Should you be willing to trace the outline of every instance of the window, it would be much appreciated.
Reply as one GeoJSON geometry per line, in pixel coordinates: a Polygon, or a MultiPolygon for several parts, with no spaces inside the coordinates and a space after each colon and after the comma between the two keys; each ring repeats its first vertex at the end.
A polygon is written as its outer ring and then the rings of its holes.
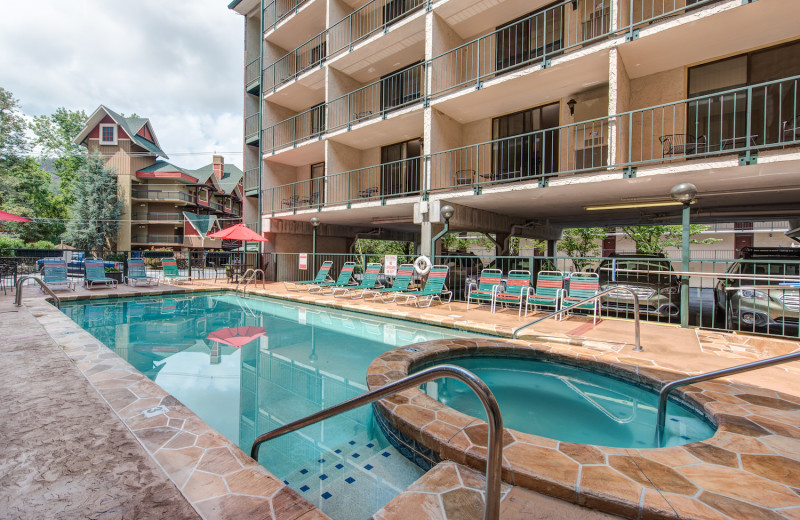
{"type": "Polygon", "coordinates": [[[311,164],[311,178],[310,203],[313,204],[320,202],[320,197],[324,192],[325,162],[311,164]]]}
{"type": "Polygon", "coordinates": [[[199,190],[199,201],[203,203],[208,204],[208,191],[204,189],[200,189],[202,190],[199,190]]]}
{"type": "Polygon", "coordinates": [[[492,171],[490,175],[493,180],[503,180],[528,177],[539,174],[557,171],[558,165],[558,131],[543,131],[558,126],[559,116],[559,103],[555,103],[492,119],[493,120],[492,171]]]}
{"type": "Polygon", "coordinates": [[[401,69],[381,78],[381,110],[386,111],[412,103],[421,99],[421,94],[423,74],[422,73],[423,68],[421,63],[416,63],[401,69]]]}
{"type": "Polygon", "coordinates": [[[523,17],[498,27],[496,50],[496,72],[510,70],[526,64],[545,55],[558,51],[562,48],[563,28],[562,9],[553,9],[551,5],[529,14],[523,17]]]}
{"type": "Polygon", "coordinates": [[[113,124],[102,124],[99,126],[100,134],[100,144],[107,145],[117,145],[117,125],[113,124]]]}
{"type": "Polygon", "coordinates": [[[382,196],[405,195],[418,192],[420,183],[421,161],[420,157],[422,153],[423,142],[420,138],[381,147],[381,175],[379,191],[382,196]]]}

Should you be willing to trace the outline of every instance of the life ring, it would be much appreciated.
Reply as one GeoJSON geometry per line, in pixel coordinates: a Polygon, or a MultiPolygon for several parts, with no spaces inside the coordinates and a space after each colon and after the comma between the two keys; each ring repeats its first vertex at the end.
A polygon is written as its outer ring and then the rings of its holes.
{"type": "Polygon", "coordinates": [[[414,267],[416,272],[422,276],[426,275],[430,272],[432,265],[430,259],[426,256],[422,255],[417,258],[414,262],[414,267]]]}

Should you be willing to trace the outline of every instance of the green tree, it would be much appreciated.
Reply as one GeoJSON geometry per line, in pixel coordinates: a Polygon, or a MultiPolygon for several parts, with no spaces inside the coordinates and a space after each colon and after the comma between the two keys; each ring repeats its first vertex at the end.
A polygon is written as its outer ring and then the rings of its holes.
{"type": "Polygon", "coordinates": [[[19,109],[19,101],[15,98],[11,92],[0,87],[0,174],[3,174],[2,169],[8,167],[19,159],[19,157],[27,151],[29,147],[25,134],[27,124],[22,114],[19,109]]]}
{"type": "Polygon", "coordinates": [[[580,271],[593,262],[585,258],[598,256],[601,251],[600,247],[597,242],[603,239],[607,234],[606,230],[602,228],[570,228],[563,231],[562,238],[558,243],[558,249],[562,251],[571,258],[576,271],[580,271]]]}
{"type": "MultiPolygon", "coordinates": [[[[622,228],[624,233],[633,241],[635,242],[637,251],[648,254],[663,254],[668,247],[682,248],[682,226],[678,225],[655,225],[653,226],[627,226],[622,228]]],[[[690,225],[690,237],[708,230],[711,226],[699,225],[690,225]]],[[[719,241],[720,239],[712,238],[708,238],[701,240],[690,238],[690,244],[711,244],[719,241]]]]}
{"type": "Polygon", "coordinates": [[[402,255],[413,254],[413,243],[396,241],[367,239],[358,238],[354,245],[354,250],[357,254],[374,255],[402,255]]]}
{"type": "Polygon", "coordinates": [[[52,115],[35,117],[31,127],[36,137],[34,143],[42,149],[45,158],[53,158],[53,167],[60,180],[60,191],[65,205],[69,206],[74,202],[73,187],[79,170],[87,163],[87,153],[85,148],[72,142],[86,123],[88,118],[83,110],[71,111],[60,106],[52,115]]]}
{"type": "Polygon", "coordinates": [[[104,167],[102,159],[97,156],[92,156],[80,171],[74,186],[75,201],[70,208],[70,219],[66,226],[65,240],[77,248],[91,250],[101,254],[104,249],[114,250],[116,236],[119,230],[123,207],[123,203],[118,194],[117,178],[112,169],[104,167]]]}
{"type": "Polygon", "coordinates": [[[55,192],[50,173],[42,169],[32,157],[18,158],[0,174],[0,209],[36,220],[26,223],[9,223],[4,227],[26,242],[35,242],[43,240],[57,242],[64,229],[63,220],[66,216],[66,208],[55,192]]]}

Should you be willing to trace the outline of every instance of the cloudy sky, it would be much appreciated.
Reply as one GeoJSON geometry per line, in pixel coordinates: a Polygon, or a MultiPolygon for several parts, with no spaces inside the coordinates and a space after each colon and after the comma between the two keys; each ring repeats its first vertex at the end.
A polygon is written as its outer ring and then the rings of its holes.
{"type": "Polygon", "coordinates": [[[177,165],[193,168],[210,163],[212,152],[223,153],[226,161],[242,166],[243,42],[243,17],[227,9],[228,0],[28,0],[21,2],[4,1],[0,18],[0,86],[12,92],[27,115],[49,114],[61,106],[71,110],[83,110],[89,115],[102,103],[115,111],[149,118],[162,147],[177,165]]]}

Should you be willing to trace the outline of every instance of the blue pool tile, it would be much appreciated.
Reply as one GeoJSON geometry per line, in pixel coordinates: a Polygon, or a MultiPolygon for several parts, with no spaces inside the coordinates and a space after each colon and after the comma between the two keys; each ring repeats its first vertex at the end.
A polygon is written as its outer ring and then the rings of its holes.
{"type": "Polygon", "coordinates": [[[359,458],[360,456],[360,454],[356,452],[357,453],[353,453],[352,456],[354,458],[359,458]]]}
{"type": "Polygon", "coordinates": [[[341,449],[337,449],[333,451],[335,452],[333,453],[340,454],[342,450],[341,449]]]}
{"type": "Polygon", "coordinates": [[[350,444],[351,446],[356,444],[356,442],[352,440],[348,442],[349,446],[350,444]]]}
{"type": "Polygon", "coordinates": [[[345,483],[346,482],[349,484],[351,484],[356,481],[355,480],[353,477],[349,477],[345,479],[345,483]]]}
{"type": "Polygon", "coordinates": [[[300,488],[301,493],[302,492],[305,492],[309,490],[310,489],[309,486],[305,485],[300,488]]]}
{"type": "Polygon", "coordinates": [[[307,469],[301,469],[300,472],[301,474],[306,475],[304,474],[308,473],[308,470],[307,469]]]}
{"type": "Polygon", "coordinates": [[[320,480],[325,480],[329,477],[325,474],[321,474],[319,477],[320,480]]]}
{"type": "Polygon", "coordinates": [[[391,454],[388,452],[383,452],[382,455],[384,457],[389,457],[391,454]]]}
{"type": "Polygon", "coordinates": [[[373,443],[369,443],[365,446],[369,448],[375,447],[374,446],[374,444],[373,443]]]}
{"type": "Polygon", "coordinates": [[[673,417],[674,418],[670,418],[671,421],[675,422],[679,422],[679,420],[678,419],[673,417]]]}
{"type": "Polygon", "coordinates": [[[286,480],[282,481],[284,482],[284,484],[288,486],[289,484],[290,483],[286,480]]]}
{"type": "Polygon", "coordinates": [[[320,459],[319,458],[317,462],[320,463],[324,463],[325,461],[325,459],[323,458],[320,459]]]}
{"type": "Polygon", "coordinates": [[[369,464],[368,464],[364,466],[365,469],[369,471],[374,468],[373,467],[373,466],[369,464]]]}
{"type": "Polygon", "coordinates": [[[343,464],[339,463],[340,464],[336,464],[335,468],[338,469],[342,469],[344,467],[343,464]]]}
{"type": "Polygon", "coordinates": [[[326,500],[330,498],[332,495],[331,493],[327,492],[326,492],[322,494],[321,497],[326,500]]]}

